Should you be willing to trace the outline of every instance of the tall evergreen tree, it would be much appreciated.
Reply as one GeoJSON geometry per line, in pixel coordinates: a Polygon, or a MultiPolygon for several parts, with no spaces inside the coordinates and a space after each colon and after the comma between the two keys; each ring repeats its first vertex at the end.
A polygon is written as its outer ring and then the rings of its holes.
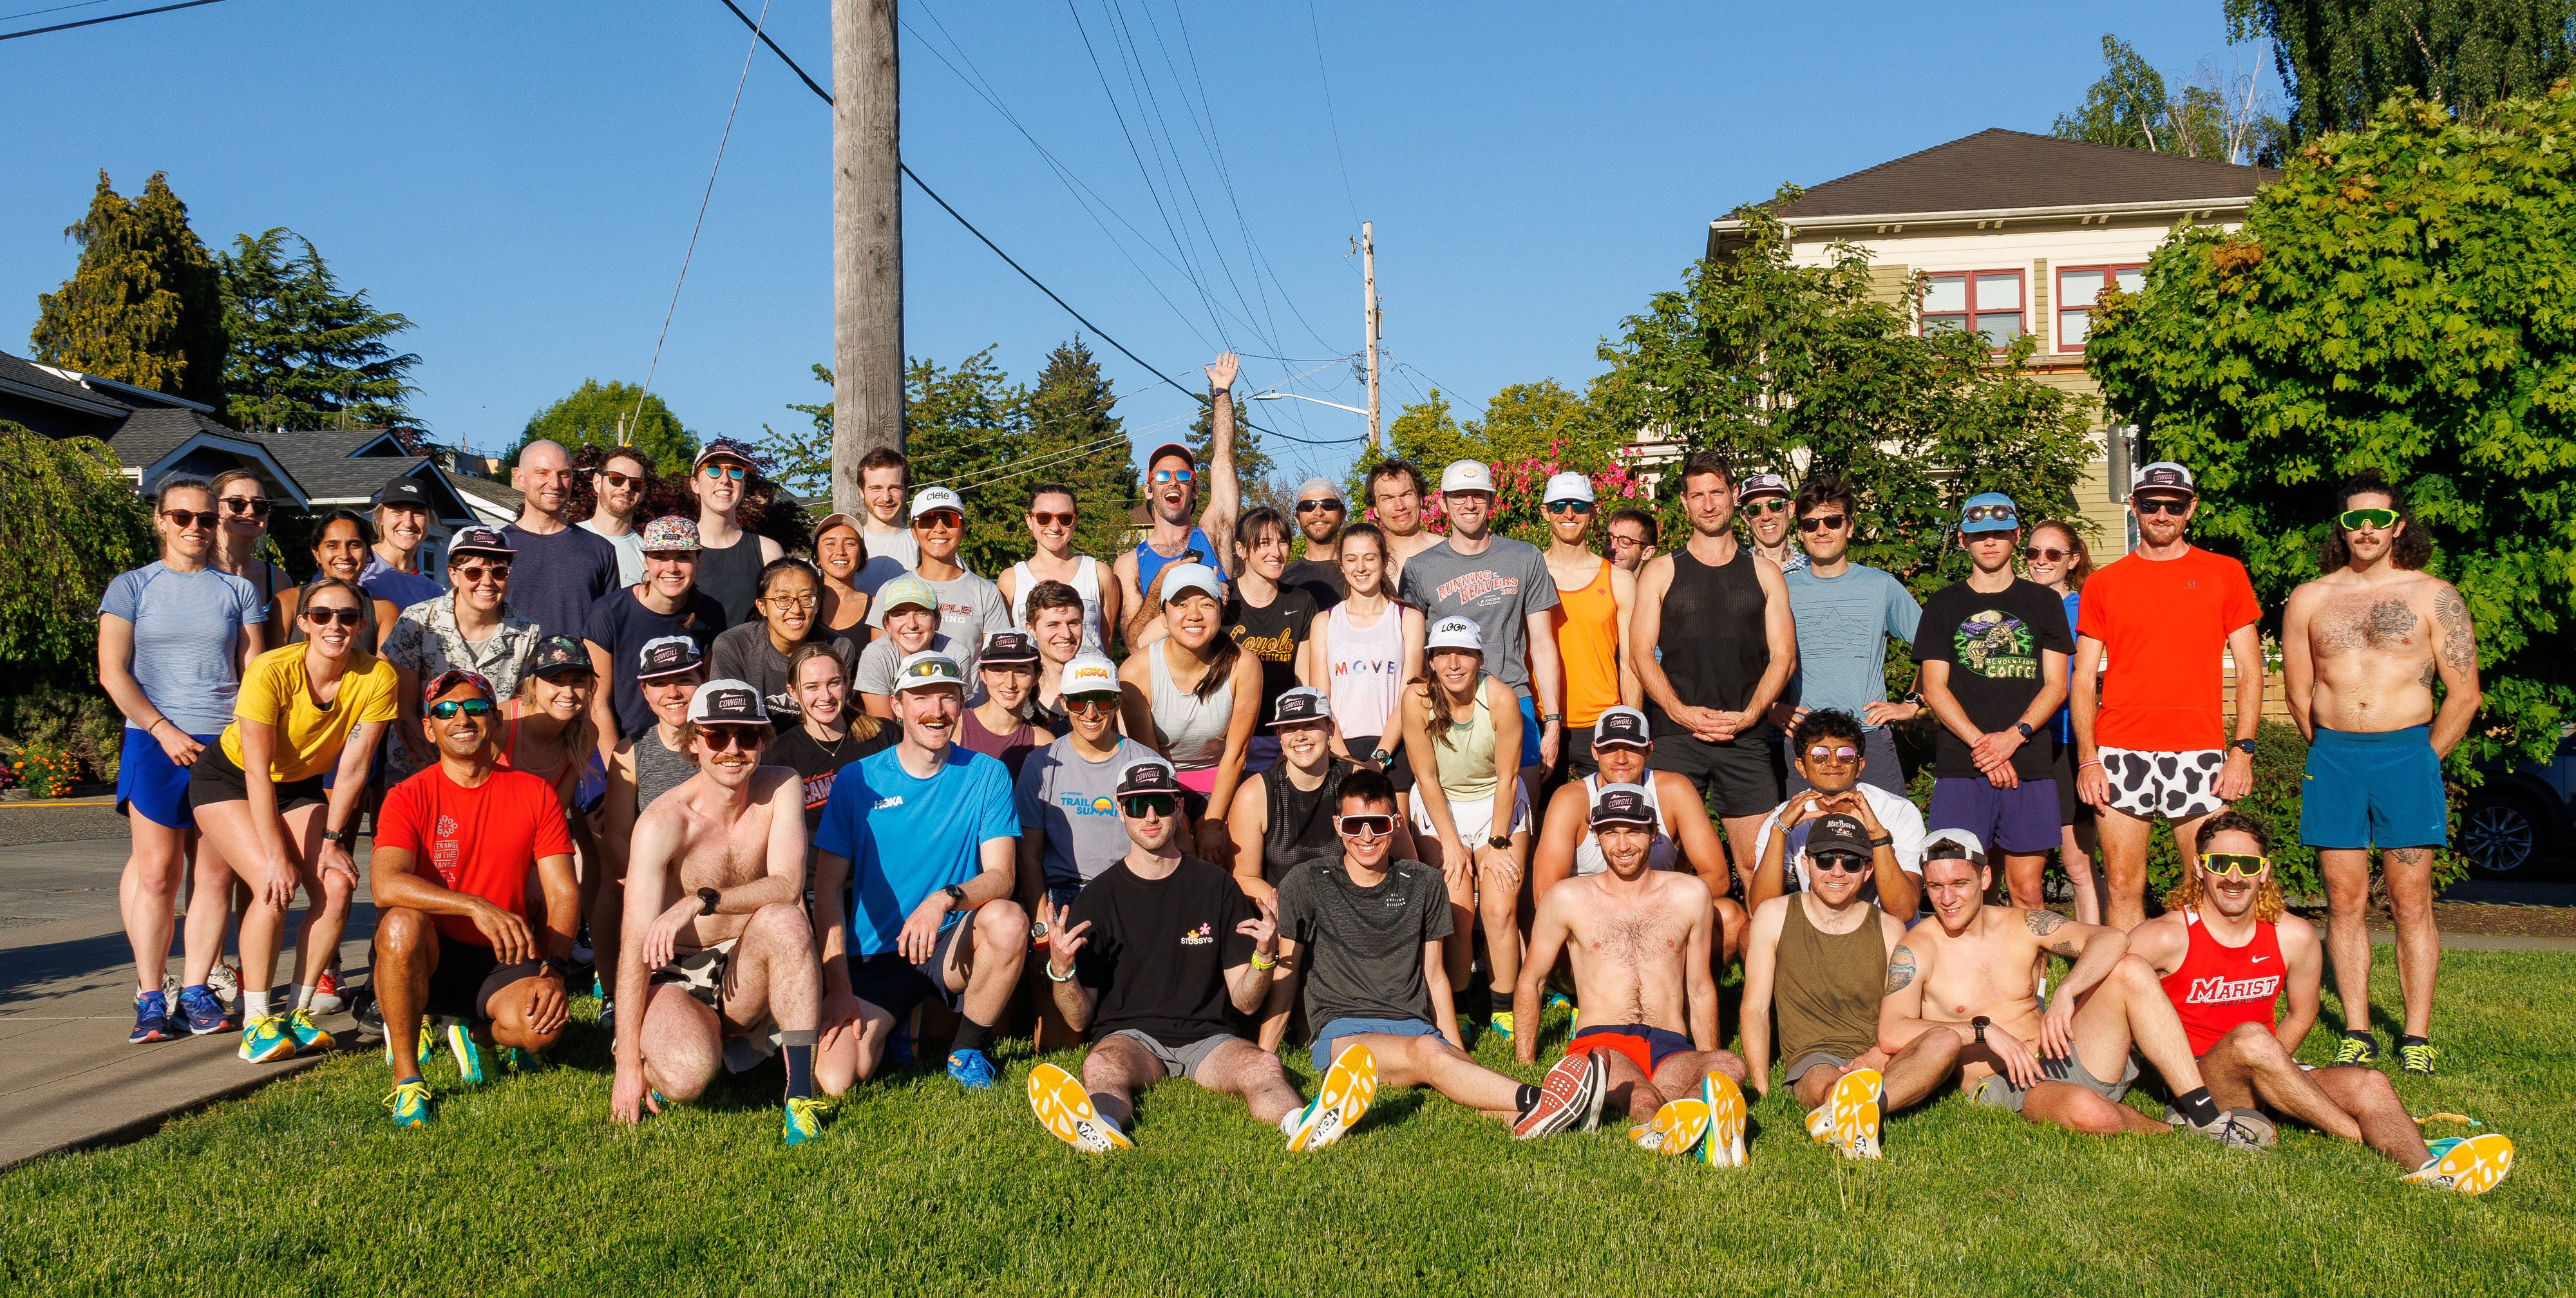
{"type": "Polygon", "coordinates": [[[88,213],[64,232],[83,250],[75,272],[57,293],[39,295],[40,315],[29,337],[38,360],[221,408],[226,347],[222,295],[216,266],[188,223],[186,207],[169,188],[164,173],[155,172],[131,202],[116,193],[103,170],[88,213]]]}
{"type": "Polygon", "coordinates": [[[1122,549],[1137,496],[1131,444],[1114,409],[1117,397],[1086,344],[1078,337],[1052,350],[1028,401],[1030,469],[1007,485],[1022,498],[1038,483],[1059,483],[1074,488],[1079,519],[1073,544],[1076,554],[1111,555],[1122,549]]]}
{"type": "Polygon", "coordinates": [[[968,570],[990,577],[1027,555],[1032,548],[1023,517],[1025,483],[1012,470],[1029,459],[1028,392],[1010,382],[987,347],[946,370],[930,359],[914,358],[907,367],[904,418],[907,453],[915,488],[941,484],[958,491],[966,506],[966,533],[960,545],[960,560],[968,570]]]}
{"type": "Polygon", "coordinates": [[[2392,94],[2412,89],[2444,105],[2466,122],[2481,122],[2495,103],[2511,96],[2537,97],[2576,70],[2576,0],[2226,0],[2230,40],[2269,39],[2291,100],[2290,135],[2305,142],[2327,131],[2360,131],[2392,94]]]}
{"type": "Polygon", "coordinates": [[[232,252],[217,255],[230,350],[223,381],[231,419],[238,427],[306,429],[418,423],[407,407],[407,396],[417,390],[406,379],[419,356],[394,352],[386,340],[412,326],[403,314],[375,311],[364,290],[345,293],[311,241],[281,226],[258,235],[238,234],[232,252]],[[302,246],[300,255],[288,252],[289,238],[302,246]]]}

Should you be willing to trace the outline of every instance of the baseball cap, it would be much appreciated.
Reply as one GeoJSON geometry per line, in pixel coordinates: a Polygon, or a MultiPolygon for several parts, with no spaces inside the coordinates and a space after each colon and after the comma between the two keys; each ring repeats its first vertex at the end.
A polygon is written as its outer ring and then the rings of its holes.
{"type": "Polygon", "coordinates": [[[486,527],[467,527],[456,532],[449,546],[449,554],[451,558],[470,553],[507,558],[514,556],[516,552],[500,531],[486,527]]]}
{"type": "Polygon", "coordinates": [[[1145,757],[1132,761],[1121,770],[1113,795],[1121,799],[1138,794],[1180,794],[1181,788],[1173,768],[1160,757],[1145,757]]]}
{"type": "Polygon", "coordinates": [[[1267,724],[1274,727],[1330,720],[1331,712],[1327,697],[1317,688],[1300,686],[1284,691],[1275,702],[1273,714],[1267,724]]]}
{"type": "Polygon", "coordinates": [[[1839,813],[1830,813],[1819,818],[1809,829],[1804,849],[1808,856],[1839,855],[1868,860],[1873,854],[1865,827],[1854,817],[1839,813]]]}
{"type": "Polygon", "coordinates": [[[963,671],[952,657],[936,649],[924,649],[906,656],[898,666],[895,691],[899,693],[907,690],[945,686],[964,687],[963,671]]]}
{"type": "Polygon", "coordinates": [[[439,673],[424,686],[422,703],[425,708],[449,690],[461,684],[475,688],[489,701],[497,701],[497,695],[489,680],[481,674],[465,669],[452,668],[439,673]]]}
{"type": "Polygon", "coordinates": [[[579,673],[586,676],[594,674],[590,656],[581,641],[569,635],[557,634],[540,639],[533,651],[523,674],[544,678],[579,673]]]}
{"type": "Polygon", "coordinates": [[[1032,664],[1040,662],[1040,654],[1033,638],[1027,633],[1019,631],[997,631],[988,635],[984,641],[977,658],[980,667],[1032,664]]]}
{"type": "Polygon", "coordinates": [[[864,535],[864,528],[859,518],[846,512],[836,512],[826,516],[815,527],[814,536],[818,539],[826,532],[836,527],[846,526],[864,535]]]}
{"type": "Polygon", "coordinates": [[[1960,530],[1964,534],[2013,530],[2019,526],[2016,506],[2008,495],[1998,492],[1981,492],[1970,497],[1964,502],[1960,530]],[[1998,509],[2004,511],[1999,515],[1993,512],[1998,509]]]}
{"type": "Polygon", "coordinates": [[[1783,476],[1775,473],[1757,473],[1746,476],[1737,492],[1738,504],[1761,498],[1787,498],[1793,494],[1783,476]]]}
{"type": "Polygon", "coordinates": [[[881,623],[884,616],[906,606],[920,607],[936,614],[941,609],[936,589],[925,579],[913,574],[906,574],[889,580],[880,588],[875,606],[881,623]]]}
{"type": "Polygon", "coordinates": [[[1298,500],[1309,499],[1309,494],[1320,489],[1323,493],[1323,497],[1339,502],[1341,495],[1339,487],[1327,479],[1318,476],[1310,478],[1301,483],[1296,494],[1298,500]]]}
{"type": "Polygon", "coordinates": [[[1599,828],[1615,824],[1653,826],[1657,823],[1656,810],[1643,787],[1632,784],[1612,784],[1601,789],[1591,808],[1589,822],[1592,827],[1599,828]]]}
{"type": "Polygon", "coordinates": [[[431,503],[427,490],[415,479],[405,476],[393,479],[380,488],[370,501],[373,506],[391,505],[431,511],[431,503]]]}
{"type": "Polygon", "coordinates": [[[731,459],[739,461],[748,467],[756,467],[750,447],[746,444],[730,438],[718,438],[709,442],[700,450],[693,463],[693,472],[703,468],[709,461],[717,459],[731,459]]]}
{"type": "Polygon", "coordinates": [[[1615,705],[1604,710],[1596,720],[1593,742],[1595,748],[1606,746],[1623,746],[1643,749],[1651,744],[1651,738],[1647,718],[1640,710],[1623,705],[1615,705]]]}
{"type": "Polygon", "coordinates": [[[640,548],[644,553],[660,553],[693,552],[702,548],[696,520],[677,515],[667,515],[649,521],[639,530],[640,548]]]}
{"type": "Polygon", "coordinates": [[[2196,488],[2192,472],[2180,463],[2169,461],[2159,461],[2148,464],[2138,471],[2132,489],[2132,496],[2147,491],[2160,491],[2177,493],[2187,496],[2196,496],[2196,488]]]}
{"type": "Polygon", "coordinates": [[[958,514],[962,518],[965,512],[963,500],[955,491],[943,486],[929,486],[917,491],[911,503],[910,516],[916,520],[928,513],[944,510],[958,514]]]}
{"type": "MultiPolygon", "coordinates": [[[[1929,835],[1923,857],[1925,863],[1943,860],[1964,860],[1973,865],[1982,868],[1987,865],[1987,855],[1981,839],[1969,831],[1953,828],[1937,830],[1929,835]]],[[[1813,837],[1811,833],[1810,846],[1812,851],[1813,837]]]]}
{"type": "Polygon", "coordinates": [[[697,725],[768,725],[769,718],[759,692],[748,683],[737,679],[722,678],[702,683],[692,695],[686,718],[689,723],[697,725]]]}
{"type": "Polygon", "coordinates": [[[1430,629],[1426,641],[1426,651],[1446,648],[1470,650],[1481,654],[1484,649],[1481,628],[1473,619],[1452,616],[1441,620],[1430,629]]]}
{"type": "Polygon", "coordinates": [[[1463,459],[1451,463],[1444,468],[1439,488],[1442,493],[1473,491],[1492,493],[1494,489],[1490,467],[1480,460],[1463,459]]]}
{"type": "Polygon", "coordinates": [[[1592,485],[1587,475],[1569,471],[1555,474],[1548,479],[1542,495],[1542,504],[1550,504],[1560,501],[1579,501],[1591,504],[1595,499],[1592,485]]]}
{"type": "Polygon", "coordinates": [[[1205,594],[1210,598],[1222,602],[1223,596],[1218,576],[1214,570],[1205,564],[1193,563],[1174,563],[1166,567],[1162,576],[1162,599],[1167,604],[1173,602],[1189,591],[1196,590],[1205,594]]]}
{"type": "Polygon", "coordinates": [[[1154,448],[1147,458],[1147,467],[1149,472],[1157,462],[1168,456],[1176,456],[1193,465],[1196,459],[1187,444],[1177,442],[1167,442],[1154,448]]]}
{"type": "Polygon", "coordinates": [[[639,652],[636,677],[639,681],[677,674],[697,668],[701,663],[703,655],[696,641],[687,636],[669,635],[654,638],[646,642],[639,652]]]}
{"type": "Polygon", "coordinates": [[[1118,694],[1120,690],[1117,666],[1102,653],[1079,653],[1065,665],[1060,680],[1060,693],[1065,696],[1099,694],[1118,694]]]}

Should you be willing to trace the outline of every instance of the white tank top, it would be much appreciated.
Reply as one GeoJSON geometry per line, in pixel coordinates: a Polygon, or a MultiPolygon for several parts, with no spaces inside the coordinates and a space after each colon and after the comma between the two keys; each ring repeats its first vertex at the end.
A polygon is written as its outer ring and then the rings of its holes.
{"type": "MultiPolygon", "coordinates": [[[[1655,812],[1656,823],[1647,858],[1650,870],[1679,870],[1677,846],[1666,830],[1657,792],[1649,771],[1649,782],[1643,785],[1649,807],[1655,812]]],[[[1607,864],[1590,828],[1587,815],[1583,835],[1574,852],[1574,874],[1580,876],[1607,872],[1607,864]]],[[[1601,786],[1598,774],[1585,777],[1582,783],[1587,799],[1587,812],[1598,803],[1601,786]]]]}
{"type": "MultiPolygon", "coordinates": [[[[1331,713],[1343,737],[1385,736],[1398,727],[1393,724],[1403,685],[1403,607],[1390,600],[1375,623],[1363,628],[1352,620],[1348,603],[1336,604],[1328,614],[1326,644],[1330,659],[1327,665],[1331,713]]],[[[1394,741],[1381,739],[1381,747],[1394,748],[1394,741]]]]}
{"type": "Polygon", "coordinates": [[[1206,770],[1219,765],[1233,706],[1230,676],[1203,700],[1177,684],[1167,666],[1163,645],[1158,642],[1141,651],[1149,656],[1151,690],[1150,711],[1158,743],[1177,771],[1206,770]]]}
{"type": "MultiPolygon", "coordinates": [[[[1070,584],[1081,597],[1083,604],[1084,635],[1083,650],[1106,654],[1098,560],[1088,556],[1077,556],[1077,570],[1070,584]]],[[[1026,561],[1021,561],[1012,568],[1015,579],[1010,615],[1014,629],[1027,629],[1027,602],[1034,585],[1044,579],[1033,574],[1026,561]]]]}

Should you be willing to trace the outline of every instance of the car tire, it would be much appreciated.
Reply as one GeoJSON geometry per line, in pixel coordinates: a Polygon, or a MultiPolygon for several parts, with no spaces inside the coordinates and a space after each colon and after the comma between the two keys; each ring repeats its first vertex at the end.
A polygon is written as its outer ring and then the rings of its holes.
{"type": "Polygon", "coordinates": [[[2463,812],[2456,849],[2468,861],[2471,875],[2484,879],[2530,881],[2540,873],[2539,867],[2552,844],[2551,824],[2536,799],[2516,790],[2492,790],[2472,794],[2463,812]]]}

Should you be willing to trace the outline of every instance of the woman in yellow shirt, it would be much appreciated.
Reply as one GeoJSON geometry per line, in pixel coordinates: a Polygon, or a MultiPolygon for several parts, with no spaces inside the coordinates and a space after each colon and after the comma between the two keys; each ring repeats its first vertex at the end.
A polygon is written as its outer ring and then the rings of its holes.
{"type": "Polygon", "coordinates": [[[370,599],[352,582],[326,575],[302,587],[296,608],[306,639],[257,656],[241,682],[231,723],[190,768],[188,797],[201,832],[254,892],[240,928],[244,1022],[240,1058],[262,1063],[334,1044],[309,1016],[314,984],[337,951],[358,877],[349,848],[377,746],[397,714],[395,669],[368,650],[376,641],[370,599]],[[299,935],[295,1004],[281,1014],[268,1004],[286,911],[300,886],[309,906],[299,935]]]}

